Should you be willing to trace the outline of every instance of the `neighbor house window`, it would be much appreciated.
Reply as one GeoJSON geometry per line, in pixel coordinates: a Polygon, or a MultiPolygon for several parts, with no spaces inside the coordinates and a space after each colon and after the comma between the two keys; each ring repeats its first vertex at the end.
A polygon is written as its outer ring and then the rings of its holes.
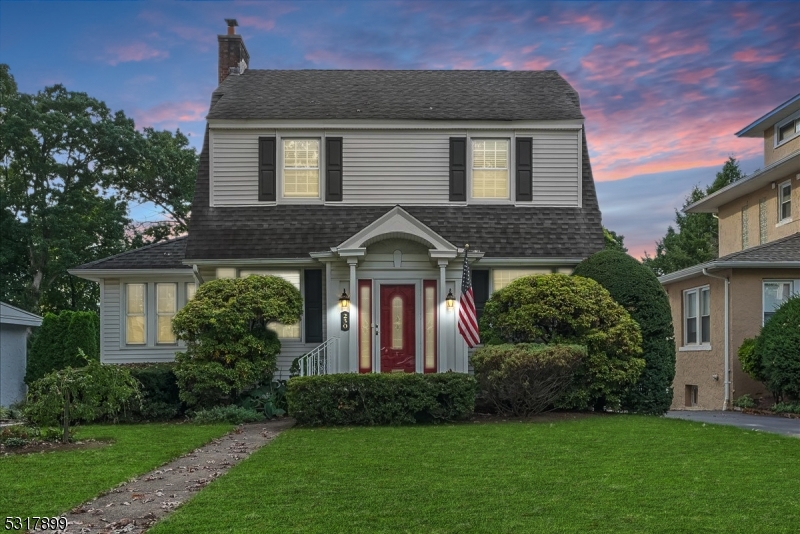
{"type": "Polygon", "coordinates": [[[777,124],[776,127],[776,146],[777,146],[799,135],[800,135],[800,115],[796,115],[791,117],[785,121],[777,124]]]}
{"type": "Polygon", "coordinates": [[[157,318],[156,333],[157,333],[156,342],[160,344],[171,344],[177,341],[172,329],[172,320],[177,310],[177,283],[158,283],[156,286],[156,314],[157,318]]]}
{"type": "MultiPolygon", "coordinates": [[[[282,278],[290,283],[300,290],[300,270],[242,270],[238,273],[241,278],[245,278],[250,275],[275,276],[282,278]]],[[[291,324],[284,324],[276,322],[271,322],[267,324],[268,328],[276,332],[279,338],[285,340],[301,340],[301,321],[291,324]]]]}
{"type": "Polygon", "coordinates": [[[320,151],[320,140],[308,139],[285,139],[283,143],[283,196],[289,198],[320,198],[320,171],[319,167],[320,151]]]}
{"type": "Polygon", "coordinates": [[[140,283],[135,284],[126,284],[126,344],[131,345],[142,345],[146,344],[146,284],[140,283]]]}
{"type": "Polygon", "coordinates": [[[794,287],[795,282],[791,280],[765,280],[763,283],[763,325],[774,315],[775,311],[779,307],[790,298],[794,291],[794,287]]]}
{"type": "Polygon", "coordinates": [[[693,345],[706,345],[710,343],[710,291],[709,287],[702,287],[684,291],[684,346],[693,345]]]}
{"type": "Polygon", "coordinates": [[[494,269],[492,272],[492,277],[493,291],[497,291],[504,288],[516,279],[526,276],[540,274],[548,274],[552,272],[552,270],[548,268],[541,268],[537,269],[494,269]]]}
{"type": "Polygon", "coordinates": [[[509,140],[472,140],[472,197],[478,199],[509,199],[509,140]]]}
{"type": "Polygon", "coordinates": [[[785,182],[779,186],[779,192],[778,196],[779,204],[779,221],[783,221],[791,218],[791,182],[785,182]]]}

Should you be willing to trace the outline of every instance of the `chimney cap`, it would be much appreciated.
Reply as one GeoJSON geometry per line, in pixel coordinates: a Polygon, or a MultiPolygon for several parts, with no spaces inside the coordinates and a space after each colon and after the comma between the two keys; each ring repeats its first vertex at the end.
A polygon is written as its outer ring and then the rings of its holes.
{"type": "Polygon", "coordinates": [[[225,19],[226,24],[227,22],[228,27],[234,27],[238,26],[238,23],[236,19],[225,19]]]}

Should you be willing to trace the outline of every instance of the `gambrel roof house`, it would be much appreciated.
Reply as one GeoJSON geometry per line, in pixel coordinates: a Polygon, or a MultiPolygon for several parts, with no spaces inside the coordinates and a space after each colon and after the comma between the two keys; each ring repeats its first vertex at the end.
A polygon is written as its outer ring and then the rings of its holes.
{"type": "Polygon", "coordinates": [[[659,277],[669,295],[676,335],[676,373],[673,385],[675,391],[672,409],[728,409],[735,399],[745,394],[757,398],[770,396],[766,388],[743,372],[737,353],[743,341],[756,336],[778,306],[794,294],[800,294],[800,93],[740,130],[736,136],[764,138],[764,167],[687,207],[686,213],[715,213],[719,220],[719,259],[659,277]]]}
{"type": "Polygon", "coordinates": [[[306,303],[303,318],[296,325],[274,325],[283,344],[279,364],[284,377],[293,359],[311,352],[306,359],[324,357],[325,372],[413,372],[468,371],[467,347],[456,331],[456,313],[448,304],[449,293],[458,300],[465,244],[469,244],[478,312],[490,294],[525,273],[570,272],[578,262],[603,247],[601,220],[588,155],[579,98],[575,90],[555,71],[416,71],[250,70],[248,52],[231,19],[227,35],[219,35],[219,86],[212,94],[188,236],[77,267],[70,272],[101,283],[103,362],[170,360],[179,348],[169,328],[171,316],[194,294],[195,284],[217,278],[269,274],[281,276],[298,286],[306,303]],[[342,292],[349,296],[347,325],[339,303],[342,292]]]}

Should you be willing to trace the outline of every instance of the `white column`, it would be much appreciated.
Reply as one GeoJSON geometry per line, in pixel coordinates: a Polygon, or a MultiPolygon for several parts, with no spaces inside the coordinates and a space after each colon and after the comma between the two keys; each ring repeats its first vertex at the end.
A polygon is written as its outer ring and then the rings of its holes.
{"type": "Polygon", "coordinates": [[[358,330],[359,326],[358,317],[358,288],[356,268],[358,262],[357,258],[350,257],[346,259],[350,269],[350,319],[349,342],[349,367],[348,372],[358,372],[358,330]]]}
{"type": "Polygon", "coordinates": [[[437,310],[437,348],[437,371],[442,372],[446,371],[446,361],[445,349],[446,351],[445,337],[443,325],[446,318],[444,315],[447,314],[446,297],[446,267],[450,261],[439,259],[438,264],[440,270],[439,291],[437,310]]]}

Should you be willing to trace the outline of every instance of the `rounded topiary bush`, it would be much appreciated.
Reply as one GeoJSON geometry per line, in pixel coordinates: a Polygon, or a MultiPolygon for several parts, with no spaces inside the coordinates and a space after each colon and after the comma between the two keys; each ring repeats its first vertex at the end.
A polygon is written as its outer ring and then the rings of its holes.
{"type": "Polygon", "coordinates": [[[272,322],[291,324],[299,320],[303,308],[300,292],[290,283],[278,277],[253,275],[242,279],[219,279],[201,285],[195,297],[173,318],[173,329],[178,339],[186,341],[186,351],[177,354],[175,370],[181,399],[190,408],[205,408],[232,403],[240,393],[264,382],[271,381],[280,347],[276,334],[267,325],[272,322]]]}
{"type": "Polygon", "coordinates": [[[562,407],[584,409],[592,407],[599,410],[605,407],[618,408],[625,392],[638,378],[646,363],[640,357],[642,339],[638,325],[601,285],[588,278],[558,274],[523,277],[494,293],[487,302],[480,322],[481,336],[487,344],[517,343],[572,344],[587,346],[587,357],[576,372],[572,386],[559,402],[562,407]]]}
{"type": "Polygon", "coordinates": [[[640,326],[642,337],[642,356],[645,361],[645,367],[637,382],[631,386],[622,399],[622,408],[634,412],[654,414],[663,414],[669,409],[673,398],[672,384],[675,373],[675,357],[674,330],[668,296],[653,272],[629,255],[617,250],[605,250],[592,255],[577,266],[573,274],[595,280],[607,290],[615,301],[621,305],[640,326]]]}
{"type": "Polygon", "coordinates": [[[800,399],[800,296],[795,296],[783,303],[765,325],[757,338],[754,351],[760,362],[760,370],[765,384],[775,396],[777,400],[800,399]]]}

